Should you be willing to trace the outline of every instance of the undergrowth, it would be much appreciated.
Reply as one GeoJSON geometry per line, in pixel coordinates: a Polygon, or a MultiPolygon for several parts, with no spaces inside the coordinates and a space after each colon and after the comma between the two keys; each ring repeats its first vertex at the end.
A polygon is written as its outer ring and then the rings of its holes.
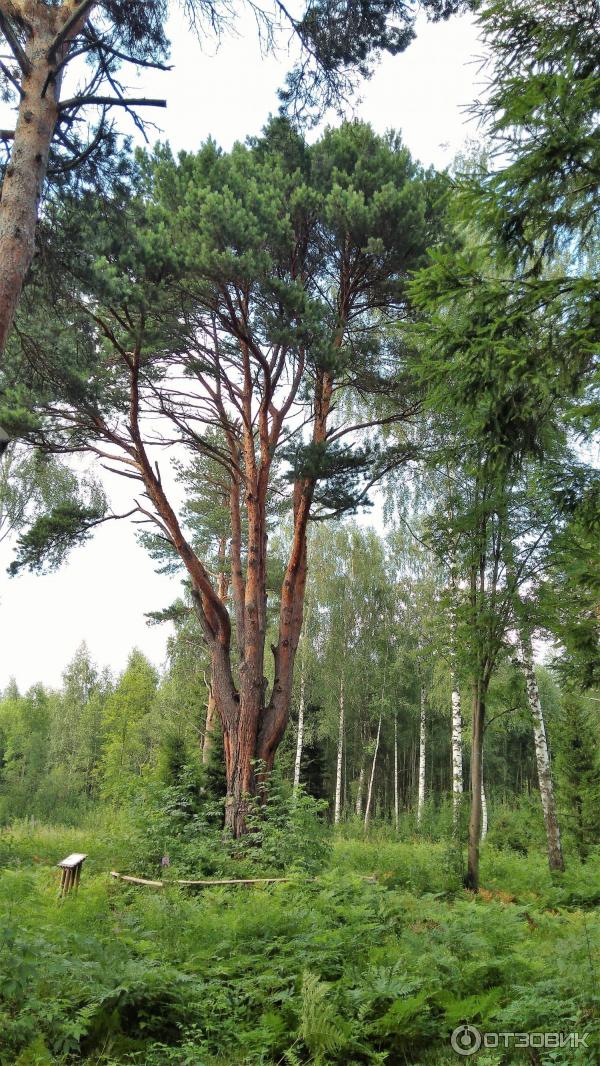
{"type": "MultiPolygon", "coordinates": [[[[453,1028],[465,1021],[491,1031],[586,1032],[588,1048],[534,1052],[534,1059],[515,1049],[474,1056],[481,1066],[494,1062],[589,1064],[598,1060],[600,1046],[596,1017],[600,955],[600,920],[592,907],[598,896],[600,859],[593,855],[585,866],[572,863],[563,877],[551,880],[541,854],[525,856],[486,847],[482,860],[484,889],[476,897],[461,888],[445,844],[422,841],[331,839],[322,835],[314,865],[304,869],[297,854],[285,853],[291,881],[266,887],[213,888],[196,893],[169,885],[164,891],[128,886],[107,876],[113,866],[135,873],[136,830],[115,823],[76,830],[21,823],[2,833],[0,892],[0,1063],[8,1065],[76,1063],[211,1066],[399,1064],[460,1062],[448,1043],[453,1028]],[[79,894],[59,902],[54,864],[70,850],[89,852],[79,894]]],[[[275,828],[263,861],[257,852],[213,861],[219,873],[229,862],[246,873],[280,866],[275,828]]]]}

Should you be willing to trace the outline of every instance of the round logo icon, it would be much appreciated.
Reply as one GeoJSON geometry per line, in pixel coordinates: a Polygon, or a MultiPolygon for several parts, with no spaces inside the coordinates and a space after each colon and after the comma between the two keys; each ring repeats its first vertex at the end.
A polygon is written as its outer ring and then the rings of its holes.
{"type": "Polygon", "coordinates": [[[482,1037],[480,1031],[474,1026],[465,1024],[457,1027],[452,1033],[451,1038],[451,1043],[452,1047],[457,1054],[464,1056],[470,1056],[476,1053],[480,1049],[482,1042],[482,1037]]]}

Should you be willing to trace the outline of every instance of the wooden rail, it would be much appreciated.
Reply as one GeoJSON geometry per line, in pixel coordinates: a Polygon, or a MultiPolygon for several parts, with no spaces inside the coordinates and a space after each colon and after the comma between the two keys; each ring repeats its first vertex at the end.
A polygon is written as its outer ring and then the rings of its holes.
{"type": "MultiPolygon", "coordinates": [[[[111,871],[109,876],[127,883],[149,887],[162,888],[166,886],[173,885],[206,887],[240,885],[267,884],[290,882],[297,879],[288,877],[274,878],[221,879],[215,880],[191,880],[175,879],[167,881],[159,880],[154,880],[122,874],[116,871],[111,871]]],[[[376,877],[372,875],[361,875],[361,879],[367,882],[376,883],[376,877]]],[[[320,878],[312,877],[301,879],[305,881],[316,881],[320,878]]]]}

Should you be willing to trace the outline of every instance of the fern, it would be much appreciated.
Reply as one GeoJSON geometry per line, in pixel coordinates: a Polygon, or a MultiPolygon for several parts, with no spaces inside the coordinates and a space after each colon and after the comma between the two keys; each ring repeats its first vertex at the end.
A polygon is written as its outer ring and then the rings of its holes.
{"type": "Polygon", "coordinates": [[[322,1061],[323,1055],[339,1051],[346,1042],[346,1036],[343,1031],[344,1025],[328,998],[329,986],[310,971],[304,971],[302,981],[302,1001],[300,1025],[300,1032],[303,1040],[316,1062],[322,1061]]]}

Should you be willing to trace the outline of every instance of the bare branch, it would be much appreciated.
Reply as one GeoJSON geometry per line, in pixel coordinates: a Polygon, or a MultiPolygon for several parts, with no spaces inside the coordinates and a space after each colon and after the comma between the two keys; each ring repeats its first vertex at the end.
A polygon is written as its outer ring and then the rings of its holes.
{"type": "Polygon", "coordinates": [[[31,64],[23,49],[13,28],[8,18],[0,11],[0,30],[3,34],[11,50],[21,69],[24,74],[29,74],[31,70],[31,64]]]}
{"type": "Polygon", "coordinates": [[[19,82],[13,75],[8,67],[0,60],[0,69],[5,76],[10,82],[22,98],[24,96],[24,92],[19,82]]]}
{"type": "Polygon", "coordinates": [[[164,99],[138,98],[123,98],[108,96],[99,96],[91,95],[71,98],[60,103],[59,108],[61,112],[67,110],[93,104],[109,107],[112,106],[122,106],[126,108],[146,106],[153,107],[166,108],[168,102],[164,99]]]}
{"type": "Polygon", "coordinates": [[[82,27],[82,20],[85,20],[88,12],[95,4],[97,0],[83,0],[72,13],[56,36],[47,54],[49,61],[52,62],[61,46],[68,40],[69,36],[74,29],[78,26],[77,33],[82,27]]]}

